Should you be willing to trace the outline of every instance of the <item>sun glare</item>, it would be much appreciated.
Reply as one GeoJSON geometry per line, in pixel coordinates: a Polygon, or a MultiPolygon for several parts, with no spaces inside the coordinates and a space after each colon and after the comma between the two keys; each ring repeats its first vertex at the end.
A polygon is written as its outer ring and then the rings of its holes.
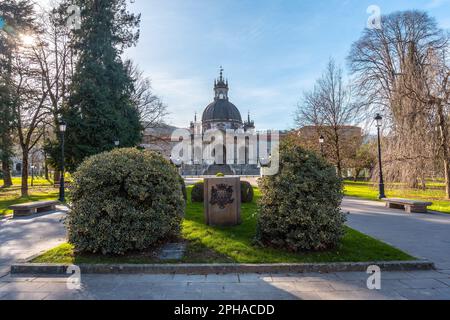
{"type": "Polygon", "coordinates": [[[35,40],[33,36],[24,34],[20,37],[21,39],[22,44],[26,46],[30,46],[34,44],[35,40]]]}

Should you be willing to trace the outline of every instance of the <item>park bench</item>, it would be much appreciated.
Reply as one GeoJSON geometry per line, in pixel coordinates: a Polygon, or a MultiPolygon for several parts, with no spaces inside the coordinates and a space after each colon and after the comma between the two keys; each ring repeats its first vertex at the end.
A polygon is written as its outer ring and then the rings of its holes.
{"type": "Polygon", "coordinates": [[[18,217],[29,216],[38,213],[42,213],[46,212],[53,211],[56,209],[56,205],[60,203],[57,201],[41,201],[39,202],[34,202],[15,205],[10,206],[9,209],[14,211],[13,215],[14,217],[18,217]]]}
{"type": "Polygon", "coordinates": [[[403,209],[408,213],[425,213],[429,212],[427,207],[432,205],[434,203],[430,202],[427,202],[414,200],[400,199],[391,199],[387,198],[382,200],[386,202],[387,209],[388,208],[399,209],[403,209]]]}
{"type": "MultiPolygon", "coordinates": [[[[54,183],[53,186],[55,188],[59,188],[60,186],[60,185],[59,181],[58,181],[54,183]]],[[[66,188],[70,188],[71,186],[71,182],[65,182],[65,186],[66,188]]]]}

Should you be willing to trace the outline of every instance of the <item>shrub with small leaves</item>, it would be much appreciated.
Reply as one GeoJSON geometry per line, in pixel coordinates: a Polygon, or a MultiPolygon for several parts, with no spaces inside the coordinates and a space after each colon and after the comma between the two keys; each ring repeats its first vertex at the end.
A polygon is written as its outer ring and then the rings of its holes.
{"type": "Polygon", "coordinates": [[[253,201],[254,195],[254,191],[252,186],[249,182],[245,181],[241,181],[241,199],[242,203],[250,203],[253,201]]]}
{"type": "Polygon", "coordinates": [[[118,149],[90,157],[81,164],[74,176],[72,199],[73,205],[67,216],[68,239],[75,247],[76,251],[109,254],[124,254],[129,251],[142,250],[146,249],[158,242],[163,241],[179,234],[185,207],[179,175],[174,167],[160,155],[154,152],[142,151],[135,149],[118,149]]]}
{"type": "Polygon", "coordinates": [[[204,183],[202,182],[198,182],[194,184],[194,185],[191,192],[191,201],[194,202],[200,202],[200,203],[204,202],[204,183]]]}
{"type": "Polygon", "coordinates": [[[282,141],[280,148],[280,169],[277,175],[264,177],[260,182],[261,197],[258,208],[257,242],[265,246],[280,248],[285,248],[293,252],[326,250],[337,246],[344,234],[344,225],[346,218],[340,207],[343,196],[342,180],[337,177],[335,168],[311,152],[306,151],[292,141],[282,141]]]}
{"type": "Polygon", "coordinates": [[[182,176],[179,176],[180,186],[181,184],[183,197],[186,203],[187,200],[187,191],[186,187],[185,182],[182,176]]]}

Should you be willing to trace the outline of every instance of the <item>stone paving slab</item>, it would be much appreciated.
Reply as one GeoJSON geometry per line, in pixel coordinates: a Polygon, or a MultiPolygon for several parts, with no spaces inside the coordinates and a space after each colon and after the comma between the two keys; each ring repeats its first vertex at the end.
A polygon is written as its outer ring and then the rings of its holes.
{"type": "Polygon", "coordinates": [[[431,271],[411,272],[412,271],[404,273],[409,276],[411,276],[412,279],[444,279],[448,278],[449,274],[441,271],[441,270],[436,271],[430,270],[431,271]]]}
{"type": "Polygon", "coordinates": [[[414,289],[449,289],[450,292],[450,287],[448,286],[444,283],[436,279],[413,279],[409,280],[399,280],[409,288],[414,289]]]}
{"type": "Polygon", "coordinates": [[[450,287],[450,278],[442,279],[441,278],[437,280],[439,280],[439,281],[445,284],[449,287],[450,287]]]}
{"type": "Polygon", "coordinates": [[[450,300],[450,292],[449,290],[437,289],[402,289],[400,290],[396,290],[397,293],[403,297],[408,300],[450,300]]]}
{"type": "Polygon", "coordinates": [[[162,260],[181,260],[183,257],[185,253],[186,249],[186,244],[184,243],[168,243],[161,248],[159,253],[158,258],[162,260]]]}

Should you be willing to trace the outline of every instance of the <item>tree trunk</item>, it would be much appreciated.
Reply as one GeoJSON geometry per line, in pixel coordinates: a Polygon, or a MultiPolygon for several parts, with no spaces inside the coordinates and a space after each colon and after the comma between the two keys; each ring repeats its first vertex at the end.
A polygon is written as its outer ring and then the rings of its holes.
{"type": "Polygon", "coordinates": [[[46,180],[49,180],[49,174],[48,161],[47,154],[48,153],[44,152],[44,175],[46,180]]]}
{"type": "Polygon", "coordinates": [[[334,127],[334,133],[335,153],[336,161],[337,173],[339,178],[342,178],[342,163],[340,146],[339,129],[338,127],[334,127]]]}
{"type": "Polygon", "coordinates": [[[450,199],[450,163],[446,158],[444,161],[444,169],[445,179],[446,195],[447,199],[450,199]]]}
{"type": "Polygon", "coordinates": [[[439,103],[438,108],[439,126],[441,138],[441,145],[443,154],[444,168],[444,174],[446,190],[446,198],[450,200],[450,162],[448,144],[448,132],[446,122],[446,117],[443,108],[442,103],[439,103]]]}
{"type": "Polygon", "coordinates": [[[49,180],[49,170],[48,166],[47,161],[45,161],[44,166],[44,171],[45,179],[48,180],[49,180]]]}
{"type": "Polygon", "coordinates": [[[29,196],[28,189],[28,180],[29,172],[28,174],[29,160],[29,156],[27,151],[23,151],[22,154],[22,173],[21,192],[21,196],[23,197],[27,197],[29,196]]]}
{"type": "Polygon", "coordinates": [[[355,169],[354,183],[355,182],[357,182],[360,174],[362,171],[362,169],[355,169]]]}
{"type": "Polygon", "coordinates": [[[6,158],[2,159],[2,168],[4,183],[3,182],[3,187],[11,187],[12,185],[12,181],[10,164],[10,160],[6,158]]]}
{"type": "Polygon", "coordinates": [[[339,140],[337,140],[336,145],[336,161],[338,176],[340,178],[342,178],[342,162],[340,148],[339,144],[339,140]]]}

